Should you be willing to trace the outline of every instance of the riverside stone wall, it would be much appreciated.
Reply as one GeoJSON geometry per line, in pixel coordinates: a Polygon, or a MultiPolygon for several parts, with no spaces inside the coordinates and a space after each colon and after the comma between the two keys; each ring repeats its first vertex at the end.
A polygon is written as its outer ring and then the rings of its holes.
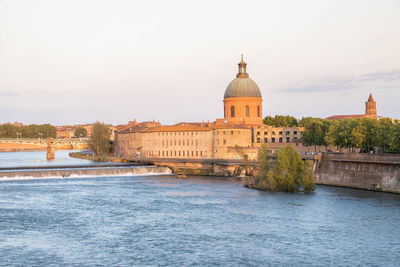
{"type": "Polygon", "coordinates": [[[323,153],[321,160],[315,171],[316,181],[319,184],[347,187],[387,192],[400,193],[400,155],[380,154],[338,153],[323,153]]]}

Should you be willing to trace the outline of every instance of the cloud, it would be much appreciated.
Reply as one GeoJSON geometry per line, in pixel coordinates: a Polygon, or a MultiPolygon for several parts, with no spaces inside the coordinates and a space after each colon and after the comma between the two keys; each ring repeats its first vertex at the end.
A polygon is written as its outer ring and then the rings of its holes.
{"type": "Polygon", "coordinates": [[[380,80],[387,81],[399,81],[400,79],[400,70],[392,70],[390,71],[385,71],[370,73],[362,75],[361,75],[359,80],[364,81],[376,81],[380,80]]]}
{"type": "MultiPolygon", "coordinates": [[[[365,83],[378,82],[387,82],[391,83],[396,82],[400,82],[400,70],[392,70],[388,71],[382,71],[364,74],[356,76],[326,76],[311,80],[306,80],[300,81],[295,84],[282,87],[275,90],[280,93],[304,93],[336,91],[344,91],[353,89],[359,87],[365,83]]],[[[379,87],[384,88],[392,87],[386,84],[379,87]]]]}
{"type": "Polygon", "coordinates": [[[19,93],[14,91],[0,91],[0,97],[15,97],[19,95],[19,93]]]}

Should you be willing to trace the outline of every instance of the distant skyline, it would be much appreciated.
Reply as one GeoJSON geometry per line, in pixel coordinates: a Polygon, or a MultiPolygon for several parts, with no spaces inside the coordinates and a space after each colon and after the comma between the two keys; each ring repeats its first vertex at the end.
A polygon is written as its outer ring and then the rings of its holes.
{"type": "Polygon", "coordinates": [[[279,114],[283,115],[323,117],[339,114],[363,114],[368,97],[371,92],[376,102],[379,116],[400,118],[400,1],[320,1],[169,1],[40,1],[0,0],[0,122],[49,123],[56,125],[90,123],[98,120],[113,124],[123,124],[130,120],[146,121],[155,119],[165,125],[185,121],[213,121],[217,118],[223,118],[223,95],[228,84],[235,77],[241,52],[248,64],[247,71],[260,88],[263,96],[263,116],[279,114]]]}

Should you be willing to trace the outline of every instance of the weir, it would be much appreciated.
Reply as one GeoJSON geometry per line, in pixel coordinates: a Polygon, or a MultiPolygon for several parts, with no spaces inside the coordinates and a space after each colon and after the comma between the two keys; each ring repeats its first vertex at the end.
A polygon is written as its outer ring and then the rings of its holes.
{"type": "Polygon", "coordinates": [[[0,171],[0,179],[18,179],[41,178],[47,178],[88,177],[111,176],[127,176],[150,175],[154,175],[171,174],[171,170],[167,167],[157,166],[138,166],[122,167],[118,166],[112,167],[98,167],[92,168],[87,166],[80,168],[68,168],[62,167],[50,169],[31,169],[0,171]]]}

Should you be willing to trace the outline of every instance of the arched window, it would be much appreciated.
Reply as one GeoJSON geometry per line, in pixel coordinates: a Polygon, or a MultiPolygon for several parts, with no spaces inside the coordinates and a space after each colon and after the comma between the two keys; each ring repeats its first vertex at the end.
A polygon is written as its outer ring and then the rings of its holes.
{"type": "Polygon", "coordinates": [[[235,107],[233,106],[231,106],[231,117],[234,118],[235,116],[235,107]]]}
{"type": "Polygon", "coordinates": [[[246,105],[245,110],[246,108],[245,112],[246,110],[246,117],[249,117],[250,116],[249,112],[250,114],[250,110],[248,105],[246,105]]]}
{"type": "Polygon", "coordinates": [[[257,116],[260,117],[260,107],[258,104],[257,109],[257,116]]]}

